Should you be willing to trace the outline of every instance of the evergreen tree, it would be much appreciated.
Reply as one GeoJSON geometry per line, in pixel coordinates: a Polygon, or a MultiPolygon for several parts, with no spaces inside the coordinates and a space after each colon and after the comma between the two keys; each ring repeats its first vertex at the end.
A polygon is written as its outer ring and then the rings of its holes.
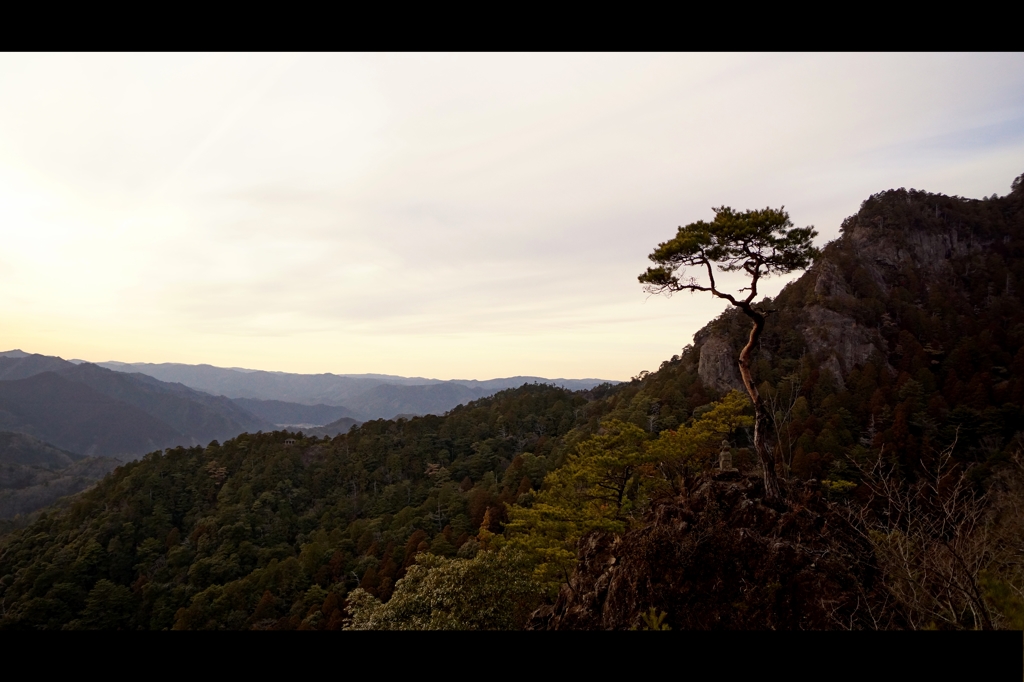
{"type": "Polygon", "coordinates": [[[752,324],[747,342],[740,354],[738,363],[741,376],[755,408],[754,445],[764,471],[766,498],[777,498],[780,494],[775,465],[767,435],[771,419],[753,378],[751,368],[752,354],[764,329],[767,310],[754,303],[760,278],[806,268],[819,253],[810,241],[818,234],[811,228],[794,228],[784,209],[767,209],[737,212],[728,207],[714,208],[715,217],[712,222],[699,221],[679,228],[674,238],[661,244],[649,257],[656,265],[638,277],[649,292],[670,294],[682,291],[709,292],[739,308],[752,324]],[[715,281],[715,268],[722,272],[743,271],[750,277],[749,286],[740,289],[746,296],[721,291],[715,281]],[[687,274],[686,268],[696,268],[697,274],[687,274]]]}

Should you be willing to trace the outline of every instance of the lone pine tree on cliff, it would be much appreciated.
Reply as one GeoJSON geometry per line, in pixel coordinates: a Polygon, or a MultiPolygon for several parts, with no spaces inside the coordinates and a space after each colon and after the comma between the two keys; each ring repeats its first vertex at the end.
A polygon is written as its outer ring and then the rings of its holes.
{"type": "Polygon", "coordinates": [[[784,208],[737,212],[728,207],[714,208],[715,218],[712,222],[699,221],[679,228],[674,238],[659,245],[649,257],[656,265],[638,277],[649,293],[668,294],[683,291],[704,291],[726,300],[743,311],[753,321],[748,341],[739,356],[738,364],[742,379],[755,408],[754,446],[764,471],[765,494],[768,499],[779,498],[780,490],[771,449],[766,441],[770,422],[766,408],[751,375],[751,356],[763,330],[768,311],[759,309],[754,303],[760,278],[807,268],[819,252],[811,243],[817,233],[812,227],[794,228],[784,208]],[[720,290],[715,278],[715,269],[722,272],[743,271],[750,277],[749,284],[734,295],[720,290]],[[696,274],[687,274],[687,267],[696,270],[696,274]]]}

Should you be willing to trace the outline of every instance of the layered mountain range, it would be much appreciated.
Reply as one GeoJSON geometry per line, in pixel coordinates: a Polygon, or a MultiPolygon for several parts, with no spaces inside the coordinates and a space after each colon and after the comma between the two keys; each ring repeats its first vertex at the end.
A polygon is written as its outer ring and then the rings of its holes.
{"type": "MultiPolygon", "coordinates": [[[[110,361],[96,364],[115,371],[144,374],[165,382],[178,383],[206,393],[251,401],[245,404],[255,411],[278,409],[270,406],[257,407],[252,401],[280,401],[304,405],[342,407],[349,411],[336,414],[364,420],[393,417],[399,414],[440,414],[459,404],[529,383],[545,383],[573,390],[586,390],[608,381],[600,379],[550,379],[533,376],[519,376],[486,380],[445,380],[378,374],[304,374],[172,363],[125,363],[110,361]]],[[[308,423],[305,418],[292,423],[308,423]]]]}
{"type": "Polygon", "coordinates": [[[181,445],[205,444],[212,440],[229,438],[242,432],[274,429],[273,424],[249,412],[223,396],[213,396],[181,385],[159,381],[147,375],[119,373],[88,363],[76,364],[54,357],[12,351],[0,355],[0,429],[27,434],[67,451],[86,456],[110,456],[130,459],[150,451],[181,445]]]}
{"type": "Polygon", "coordinates": [[[0,430],[23,433],[79,455],[133,458],[150,451],[181,445],[188,446],[226,439],[244,432],[270,431],[276,428],[317,429],[317,433],[335,435],[369,419],[444,413],[456,406],[525,383],[551,383],[574,388],[589,388],[603,382],[599,380],[549,380],[538,377],[516,377],[483,381],[448,381],[380,375],[308,375],[213,367],[208,365],[92,363],[14,350],[0,353],[0,430]]]}

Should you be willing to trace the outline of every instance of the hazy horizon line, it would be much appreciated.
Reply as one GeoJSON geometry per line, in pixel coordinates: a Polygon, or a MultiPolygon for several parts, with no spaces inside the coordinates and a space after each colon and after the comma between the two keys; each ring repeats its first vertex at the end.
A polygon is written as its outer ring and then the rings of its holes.
{"type": "Polygon", "coordinates": [[[356,373],[321,372],[306,373],[238,367],[227,367],[205,363],[157,362],[127,362],[116,360],[95,361],[78,358],[64,358],[60,356],[49,356],[16,348],[0,352],[0,358],[12,353],[20,352],[29,355],[41,355],[45,357],[56,357],[62,360],[77,364],[85,363],[99,365],[103,363],[131,366],[140,365],[175,365],[191,367],[209,367],[218,369],[250,373],[255,372],[263,372],[277,374],[307,376],[329,375],[341,377],[362,378],[383,378],[422,379],[426,381],[447,382],[453,381],[480,382],[516,378],[543,379],[551,381],[594,381],[616,383],[623,383],[629,380],[614,379],[595,377],[546,377],[529,374],[516,374],[508,376],[497,376],[486,379],[478,379],[460,378],[442,379],[434,377],[418,376],[410,376],[372,372],[356,373]]]}

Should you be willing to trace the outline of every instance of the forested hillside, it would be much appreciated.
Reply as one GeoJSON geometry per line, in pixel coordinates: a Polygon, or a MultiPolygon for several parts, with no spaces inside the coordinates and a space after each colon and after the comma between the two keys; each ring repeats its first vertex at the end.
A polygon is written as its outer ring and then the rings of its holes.
{"type": "Polygon", "coordinates": [[[335,437],[310,437],[282,431],[243,435],[222,443],[156,452],[122,467],[69,505],[0,540],[1,628],[253,629],[611,627],[858,627],[1019,628],[1024,622],[1024,576],[1018,561],[1024,529],[1012,510],[1024,501],[1021,425],[1024,421],[1024,189],[1019,178],[1008,196],[971,200],[900,189],[869,197],[809,271],[762,307],[772,311],[755,357],[755,376],[771,406],[776,460],[785,483],[782,502],[763,501],[750,447],[751,412],[734,367],[750,323],[731,310],[707,325],[681,353],[629,383],[577,392],[531,384],[456,408],[445,416],[370,421],[335,437]],[[739,471],[712,471],[725,454],[739,471]],[[850,560],[818,561],[831,551],[850,560]],[[731,592],[716,591],[726,574],[731,592]]]}
{"type": "Polygon", "coordinates": [[[584,415],[586,400],[561,389],[529,385],[455,410],[449,416],[373,422],[335,440],[299,440],[287,446],[288,432],[243,436],[221,444],[156,453],[124,466],[61,513],[48,515],[6,541],[0,563],[6,593],[4,627],[297,627],[318,611],[314,625],[340,627],[340,608],[348,591],[360,585],[385,599],[420,551],[451,557],[483,528],[500,533],[507,503],[512,502],[564,455],[564,437],[584,415]],[[533,454],[513,461],[527,447],[533,454]]]}
{"type": "Polygon", "coordinates": [[[9,520],[21,515],[27,515],[36,510],[54,504],[59,498],[79,492],[93,484],[121,464],[120,460],[109,458],[86,457],[61,450],[26,434],[0,431],[0,533],[7,527],[25,525],[28,519],[23,517],[17,524],[9,520]]]}

